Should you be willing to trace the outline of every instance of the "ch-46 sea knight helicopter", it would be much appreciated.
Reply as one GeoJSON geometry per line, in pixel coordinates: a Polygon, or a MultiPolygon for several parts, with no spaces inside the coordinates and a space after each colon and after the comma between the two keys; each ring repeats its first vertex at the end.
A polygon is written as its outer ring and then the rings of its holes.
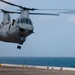
{"type": "Polygon", "coordinates": [[[8,42],[13,43],[18,43],[19,44],[17,47],[17,49],[21,49],[21,46],[20,45],[24,45],[23,44],[26,40],[27,36],[31,35],[31,34],[35,32],[33,32],[34,30],[33,24],[29,16],[30,15],[50,15],[59,16],[59,14],[47,13],[30,13],[30,11],[38,10],[42,10],[41,9],[29,8],[25,7],[15,4],[8,2],[4,0],[0,0],[1,2],[14,6],[18,7],[22,10],[19,12],[9,11],[3,10],[5,9],[0,9],[4,14],[3,17],[4,15],[2,23],[0,25],[0,41],[8,42]],[[10,17],[10,13],[13,14],[15,13],[20,14],[19,19],[18,17],[15,21],[14,19],[11,23],[10,17]]]}
{"type": "Polygon", "coordinates": [[[4,0],[0,0],[1,2],[14,6],[21,8],[21,12],[17,12],[9,11],[2,9],[0,9],[3,13],[3,17],[4,15],[2,23],[0,25],[0,41],[8,42],[13,43],[18,43],[19,45],[17,47],[17,49],[21,49],[21,46],[20,45],[24,45],[22,44],[26,41],[26,37],[32,34],[34,30],[33,24],[29,16],[30,15],[50,15],[59,16],[59,14],[47,13],[30,13],[30,11],[38,10],[40,9],[30,8],[29,8],[18,5],[8,2],[4,0]],[[20,14],[19,19],[18,17],[15,21],[14,18],[12,22],[11,23],[10,13],[13,14],[15,13],[20,14]]]}

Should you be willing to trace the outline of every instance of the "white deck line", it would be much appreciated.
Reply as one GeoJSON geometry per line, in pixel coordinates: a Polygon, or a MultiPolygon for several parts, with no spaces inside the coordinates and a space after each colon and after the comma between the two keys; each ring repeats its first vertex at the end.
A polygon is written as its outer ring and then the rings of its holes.
{"type": "Polygon", "coordinates": [[[33,68],[46,69],[59,70],[63,70],[67,71],[65,70],[71,71],[75,71],[75,68],[63,67],[57,67],[45,66],[39,66],[27,65],[21,65],[9,64],[1,64],[2,66],[15,67],[26,67],[33,68]]]}

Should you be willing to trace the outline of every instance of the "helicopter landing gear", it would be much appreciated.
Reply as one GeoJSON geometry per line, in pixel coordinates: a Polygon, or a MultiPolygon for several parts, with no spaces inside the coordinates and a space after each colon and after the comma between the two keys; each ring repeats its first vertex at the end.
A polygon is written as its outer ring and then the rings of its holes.
{"type": "Polygon", "coordinates": [[[17,49],[21,49],[21,46],[19,45],[18,44],[17,49]]]}
{"type": "Polygon", "coordinates": [[[18,36],[19,44],[18,42],[19,46],[18,44],[17,49],[21,49],[21,46],[19,45],[23,45],[23,43],[26,39],[21,35],[22,36],[18,36]]]}
{"type": "Polygon", "coordinates": [[[23,45],[23,42],[21,40],[19,44],[17,47],[17,49],[21,49],[21,46],[19,45],[23,45]]]}

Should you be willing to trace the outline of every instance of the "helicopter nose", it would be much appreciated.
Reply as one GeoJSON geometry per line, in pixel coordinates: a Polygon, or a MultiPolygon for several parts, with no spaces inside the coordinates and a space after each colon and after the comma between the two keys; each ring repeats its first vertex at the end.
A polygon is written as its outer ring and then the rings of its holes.
{"type": "Polygon", "coordinates": [[[19,32],[22,34],[26,34],[31,35],[29,34],[33,33],[34,27],[33,29],[33,25],[21,24],[19,24],[19,32]]]}
{"type": "Polygon", "coordinates": [[[25,30],[25,32],[33,33],[33,30],[25,30]]]}
{"type": "Polygon", "coordinates": [[[21,28],[20,26],[19,31],[21,34],[28,34],[29,35],[33,33],[33,29],[27,28],[22,28],[24,27],[21,28]]]}
{"type": "Polygon", "coordinates": [[[19,28],[19,31],[22,33],[33,33],[33,30],[27,29],[19,28]]]}

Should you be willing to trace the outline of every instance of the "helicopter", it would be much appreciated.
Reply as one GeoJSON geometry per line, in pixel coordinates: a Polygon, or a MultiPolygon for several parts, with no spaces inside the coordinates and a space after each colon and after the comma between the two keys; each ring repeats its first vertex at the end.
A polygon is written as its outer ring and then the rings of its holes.
{"type": "Polygon", "coordinates": [[[21,45],[23,45],[23,44],[26,40],[26,38],[30,35],[34,33],[34,28],[32,20],[30,19],[30,15],[46,15],[59,16],[59,13],[32,13],[29,11],[43,10],[67,10],[67,12],[59,12],[62,13],[70,13],[70,14],[75,12],[75,10],[67,9],[43,9],[29,8],[25,7],[15,4],[9,2],[4,0],[0,0],[0,2],[2,2],[10,5],[13,6],[20,8],[20,12],[11,11],[3,10],[5,9],[0,9],[2,11],[3,15],[3,20],[0,25],[0,41],[12,43],[16,43],[20,45],[17,46],[17,49],[21,49],[21,45]],[[10,14],[20,14],[20,15],[17,19],[13,19],[11,23],[11,18],[10,14]]]}
{"type": "Polygon", "coordinates": [[[26,40],[26,38],[30,35],[34,33],[34,27],[32,21],[29,16],[30,15],[46,15],[59,16],[59,14],[51,13],[30,13],[30,11],[41,10],[39,9],[33,8],[29,8],[25,7],[15,4],[8,2],[4,0],[0,0],[1,2],[14,6],[18,7],[22,10],[19,12],[9,11],[2,9],[0,9],[2,11],[3,15],[3,20],[0,25],[0,41],[12,43],[16,43],[20,45],[17,46],[17,49],[21,49],[21,45],[23,45],[23,44],[26,40]],[[11,18],[10,14],[20,14],[20,15],[17,19],[13,19],[11,23],[11,18]]]}

